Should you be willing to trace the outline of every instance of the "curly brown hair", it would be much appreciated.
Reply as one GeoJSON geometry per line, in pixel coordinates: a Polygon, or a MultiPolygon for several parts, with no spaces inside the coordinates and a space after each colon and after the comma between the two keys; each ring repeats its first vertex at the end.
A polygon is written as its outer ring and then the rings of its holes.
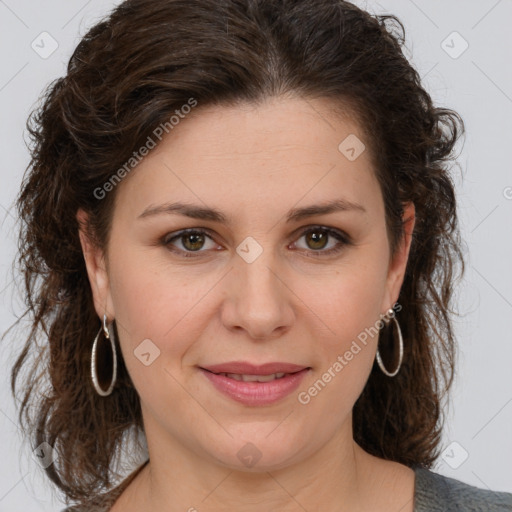
{"type": "MultiPolygon", "coordinates": [[[[456,349],[450,314],[454,279],[464,271],[453,184],[448,163],[465,124],[455,111],[435,107],[419,76],[404,55],[405,29],[394,15],[373,15],[343,0],[127,0],[89,30],[70,57],[66,75],[49,84],[40,102],[27,119],[32,156],[16,203],[20,219],[19,255],[17,261],[24,277],[24,292],[31,329],[12,370],[11,383],[13,395],[21,387],[19,422],[36,446],[47,441],[55,450],[58,458],[45,472],[69,500],[80,500],[112,486],[112,464],[126,444],[128,432],[143,434],[140,400],[121,357],[116,385],[110,397],[99,397],[90,381],[91,346],[99,326],[79,237],[77,211],[82,208],[89,216],[88,231],[100,248],[107,247],[116,194],[115,189],[99,200],[94,191],[102,187],[154,130],[193,96],[201,106],[261,102],[268,98],[292,93],[304,98],[330,98],[334,104],[351,111],[364,131],[382,191],[392,251],[403,236],[402,204],[414,202],[416,221],[405,279],[399,296],[400,322],[405,342],[403,366],[394,380],[384,376],[375,364],[364,389],[353,408],[353,433],[355,441],[370,454],[407,465],[431,467],[437,456],[444,417],[442,403],[454,377],[456,349]]],[[[379,347],[384,359],[391,360],[392,341],[382,335],[379,347]]]]}

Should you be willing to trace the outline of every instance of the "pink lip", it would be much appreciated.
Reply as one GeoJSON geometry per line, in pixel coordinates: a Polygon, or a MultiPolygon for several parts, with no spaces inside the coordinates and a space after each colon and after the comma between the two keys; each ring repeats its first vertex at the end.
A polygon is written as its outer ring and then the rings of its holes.
{"type": "Polygon", "coordinates": [[[307,367],[294,364],[281,362],[272,362],[259,365],[255,365],[248,362],[240,361],[234,361],[213,365],[205,366],[201,368],[214,373],[229,373],[251,375],[270,375],[276,373],[292,373],[299,372],[307,367]]]}
{"type": "MultiPolygon", "coordinates": [[[[250,382],[238,381],[229,377],[213,373],[203,368],[200,368],[201,372],[208,378],[215,388],[234,400],[249,406],[262,406],[272,404],[284,398],[297,389],[303,379],[310,369],[306,368],[284,376],[284,377],[267,382],[250,382]]],[[[231,371],[225,373],[240,373],[231,371]]],[[[244,373],[253,375],[259,373],[244,373]]]]}

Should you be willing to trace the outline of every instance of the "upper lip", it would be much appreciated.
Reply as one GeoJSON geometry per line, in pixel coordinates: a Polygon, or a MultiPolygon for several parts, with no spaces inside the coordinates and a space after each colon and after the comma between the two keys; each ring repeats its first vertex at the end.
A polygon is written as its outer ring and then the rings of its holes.
{"type": "Polygon", "coordinates": [[[277,373],[294,373],[310,367],[284,362],[271,362],[260,365],[255,365],[251,363],[242,361],[235,361],[229,362],[200,367],[214,373],[230,373],[244,375],[269,375],[277,373]]]}

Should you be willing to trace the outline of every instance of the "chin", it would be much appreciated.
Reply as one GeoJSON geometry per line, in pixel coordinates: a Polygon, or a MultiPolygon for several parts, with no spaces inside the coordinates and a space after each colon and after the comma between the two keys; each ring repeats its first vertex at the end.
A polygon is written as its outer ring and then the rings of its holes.
{"type": "Polygon", "coordinates": [[[232,470],[256,473],[267,471],[275,471],[287,467],[300,459],[304,454],[304,448],[300,441],[307,437],[300,436],[296,439],[283,430],[278,437],[272,430],[276,426],[274,421],[272,428],[265,428],[265,430],[254,435],[242,434],[231,436],[225,445],[214,443],[215,447],[220,449],[214,452],[210,451],[210,456],[218,463],[232,470]]]}

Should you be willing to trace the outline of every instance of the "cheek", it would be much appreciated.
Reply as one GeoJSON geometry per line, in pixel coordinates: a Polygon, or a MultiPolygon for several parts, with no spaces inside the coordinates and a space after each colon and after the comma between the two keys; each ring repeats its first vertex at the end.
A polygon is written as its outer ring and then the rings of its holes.
{"type": "Polygon", "coordinates": [[[299,391],[298,400],[305,407],[304,411],[321,416],[329,415],[333,418],[333,422],[325,422],[315,433],[319,435],[330,435],[349,414],[365,386],[373,366],[378,339],[379,301],[375,298],[376,291],[371,286],[363,287],[360,281],[347,281],[343,283],[338,282],[336,290],[332,289],[328,301],[324,295],[318,296],[316,307],[321,313],[322,322],[329,326],[319,333],[316,329],[312,332],[315,341],[316,371],[311,380],[303,385],[299,391]]]}
{"type": "Polygon", "coordinates": [[[308,297],[307,305],[318,317],[315,329],[310,332],[315,340],[315,352],[318,356],[320,378],[327,389],[323,392],[321,402],[335,400],[336,408],[346,409],[352,407],[353,403],[362,390],[372,367],[378,340],[380,310],[385,287],[386,268],[381,260],[370,260],[371,264],[365,264],[362,258],[358,258],[358,264],[348,265],[335,271],[330,279],[325,279],[322,286],[309,287],[309,294],[306,281],[297,295],[308,297]]]}
{"type": "Polygon", "coordinates": [[[141,377],[159,380],[153,370],[168,368],[171,372],[174,365],[178,365],[191,344],[191,340],[199,339],[206,320],[205,309],[209,305],[208,296],[214,288],[219,276],[207,273],[194,277],[192,271],[174,270],[169,266],[163,267],[157,264],[151,264],[149,258],[129,256],[127,251],[119,251],[111,276],[111,292],[123,356],[129,372],[135,382],[141,377]],[[141,357],[141,352],[150,356],[141,357]],[[147,367],[145,363],[153,360],[147,367]]]}
{"type": "Polygon", "coordinates": [[[338,348],[349,340],[354,339],[363,331],[373,325],[378,321],[381,310],[382,299],[386,288],[386,268],[379,260],[370,260],[366,265],[362,258],[358,258],[357,263],[340,266],[328,276],[313,282],[307,277],[301,280],[302,286],[295,288],[298,296],[307,298],[304,301],[319,318],[324,339],[331,341],[324,345],[329,349],[332,344],[338,348]]]}

